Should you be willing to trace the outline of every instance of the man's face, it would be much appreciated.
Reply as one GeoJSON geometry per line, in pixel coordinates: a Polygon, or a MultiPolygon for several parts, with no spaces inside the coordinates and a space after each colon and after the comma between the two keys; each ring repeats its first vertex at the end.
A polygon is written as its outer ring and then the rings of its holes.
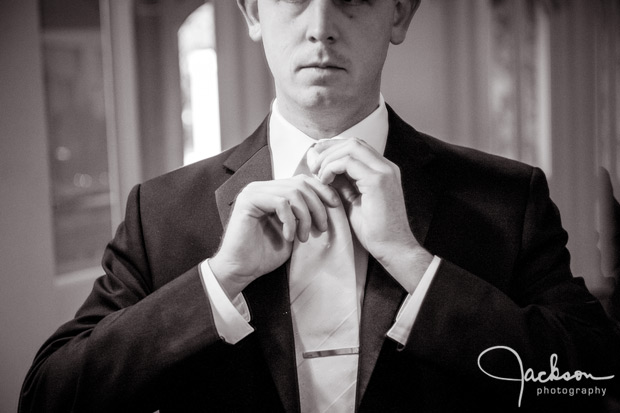
{"type": "Polygon", "coordinates": [[[353,105],[358,106],[367,102],[375,106],[379,95],[381,72],[390,42],[399,43],[403,41],[411,16],[403,16],[416,2],[387,0],[246,0],[246,16],[255,14],[254,26],[249,18],[251,36],[255,40],[262,40],[269,65],[275,80],[276,90],[280,104],[294,110],[336,110],[353,105]]]}

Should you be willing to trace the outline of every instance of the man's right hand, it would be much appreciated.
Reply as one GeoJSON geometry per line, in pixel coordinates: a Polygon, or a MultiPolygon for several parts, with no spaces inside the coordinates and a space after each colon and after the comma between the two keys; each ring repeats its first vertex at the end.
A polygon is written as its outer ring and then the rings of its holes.
{"type": "Polygon", "coordinates": [[[210,268],[227,295],[232,299],[254,280],[274,270],[284,263],[291,256],[293,241],[296,237],[302,242],[307,241],[312,226],[323,232],[327,230],[327,219],[326,206],[335,207],[340,204],[340,197],[332,187],[321,183],[317,178],[303,175],[298,175],[293,178],[250,183],[238,194],[218,252],[209,261],[210,268]]]}

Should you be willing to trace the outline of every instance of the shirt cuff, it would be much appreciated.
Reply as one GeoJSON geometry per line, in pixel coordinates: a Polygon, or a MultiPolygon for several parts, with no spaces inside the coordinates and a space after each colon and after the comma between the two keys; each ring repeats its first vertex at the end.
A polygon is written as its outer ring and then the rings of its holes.
{"type": "Polygon", "coordinates": [[[228,343],[235,344],[255,330],[249,324],[250,316],[248,306],[242,294],[239,294],[231,301],[221,287],[208,264],[208,260],[204,260],[199,266],[200,276],[208,299],[211,306],[214,321],[216,329],[221,338],[228,343]]]}
{"type": "Polygon", "coordinates": [[[435,255],[432,261],[422,277],[414,292],[408,295],[402,305],[397,315],[395,323],[388,332],[387,336],[404,346],[408,339],[424,299],[431,283],[439,267],[441,259],[435,255]]]}

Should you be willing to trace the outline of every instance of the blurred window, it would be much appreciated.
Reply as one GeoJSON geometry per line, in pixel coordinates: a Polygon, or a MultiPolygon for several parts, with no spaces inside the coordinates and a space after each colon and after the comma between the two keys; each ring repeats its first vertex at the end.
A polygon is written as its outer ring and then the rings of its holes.
{"type": "Polygon", "coordinates": [[[189,164],[208,157],[218,154],[221,150],[217,63],[217,58],[215,48],[215,33],[213,4],[209,2],[199,7],[191,14],[187,18],[178,31],[180,73],[183,105],[182,114],[184,141],[184,164],[189,164]]]}
{"type": "Polygon", "coordinates": [[[491,27],[490,99],[492,137],[491,152],[539,166],[551,177],[552,172],[550,108],[549,11],[553,6],[552,2],[544,0],[533,1],[509,0],[492,0],[491,27]]]}
{"type": "Polygon", "coordinates": [[[56,274],[67,274],[99,266],[102,251],[112,235],[111,202],[106,125],[99,5],[98,1],[40,0],[39,4],[41,15],[42,51],[47,113],[47,124],[52,203],[56,274]]]}

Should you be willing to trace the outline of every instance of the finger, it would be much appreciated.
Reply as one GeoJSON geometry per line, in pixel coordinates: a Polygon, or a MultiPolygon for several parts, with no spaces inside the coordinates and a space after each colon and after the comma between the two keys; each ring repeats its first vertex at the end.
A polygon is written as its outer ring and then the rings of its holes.
{"type": "Polygon", "coordinates": [[[314,151],[316,152],[311,169],[313,173],[319,172],[322,166],[335,160],[346,156],[350,156],[366,164],[370,167],[379,171],[386,171],[389,166],[386,159],[373,148],[364,141],[357,139],[348,139],[344,140],[339,140],[339,143],[328,146],[323,145],[315,145],[314,151]]]}
{"type": "Polygon", "coordinates": [[[312,147],[316,149],[317,153],[320,153],[327,149],[331,147],[336,146],[347,143],[348,141],[356,139],[354,138],[332,137],[334,138],[319,139],[312,147]]]}
{"type": "Polygon", "coordinates": [[[283,195],[292,188],[298,188],[298,181],[302,181],[310,187],[314,191],[324,205],[335,207],[340,204],[340,199],[337,193],[329,186],[322,183],[315,177],[304,175],[298,175],[292,178],[269,181],[261,182],[255,182],[248,185],[243,192],[254,193],[258,193],[262,192],[272,194],[276,196],[283,195]]]}
{"type": "Polygon", "coordinates": [[[342,138],[333,138],[329,139],[324,139],[317,141],[317,143],[310,147],[306,155],[307,159],[307,163],[311,172],[316,172],[317,167],[320,163],[319,158],[320,154],[330,148],[335,146],[339,146],[344,144],[349,140],[342,138]]]}
{"type": "Polygon", "coordinates": [[[305,242],[308,238],[313,225],[323,233],[327,229],[327,214],[324,203],[319,195],[329,200],[333,204],[333,198],[339,199],[337,194],[334,189],[320,183],[316,178],[312,178],[304,175],[299,175],[291,179],[283,181],[279,186],[271,188],[272,191],[287,198],[297,221],[296,233],[299,240],[305,242]]]}
{"type": "Polygon", "coordinates": [[[259,218],[264,215],[275,212],[283,226],[283,235],[287,240],[291,240],[290,231],[292,230],[303,243],[308,239],[312,225],[324,232],[327,228],[327,214],[324,206],[336,206],[340,204],[340,198],[335,189],[319,182],[316,178],[302,175],[290,179],[253,183],[247,186],[242,192],[243,196],[249,204],[250,214],[255,218],[259,218]],[[282,206],[283,199],[289,204],[282,206]],[[293,215],[291,220],[287,207],[293,215]]]}
{"type": "MultiPolygon", "coordinates": [[[[311,178],[304,175],[297,175],[296,179],[300,181],[301,193],[303,197],[310,214],[312,223],[318,230],[322,232],[326,231],[328,226],[327,221],[327,214],[324,203],[317,192],[318,190],[324,191],[323,187],[329,188],[325,185],[320,184],[316,178],[311,178]]],[[[300,240],[305,241],[306,237],[300,237],[300,240]]],[[[333,192],[334,190],[330,188],[329,191],[333,192]]],[[[337,197],[337,194],[332,195],[337,197]]]]}
{"type": "Polygon", "coordinates": [[[275,213],[282,224],[282,234],[285,240],[292,243],[295,237],[297,225],[297,221],[292,208],[288,200],[284,197],[275,197],[266,195],[264,200],[259,207],[266,213],[275,213]]]}
{"type": "Polygon", "coordinates": [[[308,238],[312,224],[312,218],[308,204],[309,200],[312,196],[312,192],[309,188],[299,185],[296,187],[294,186],[288,189],[284,196],[287,199],[296,220],[296,233],[299,240],[305,242],[308,238]]]}
{"type": "Polygon", "coordinates": [[[325,184],[331,184],[336,176],[341,174],[345,174],[355,182],[359,188],[359,181],[377,174],[377,171],[367,166],[367,165],[348,155],[337,159],[329,163],[323,165],[318,173],[318,179],[325,184]]]}
{"type": "Polygon", "coordinates": [[[314,177],[305,176],[305,181],[313,190],[319,198],[324,205],[331,207],[337,207],[340,203],[340,198],[336,192],[332,187],[321,182],[318,178],[314,177]]]}
{"type": "Polygon", "coordinates": [[[256,220],[267,219],[270,214],[275,215],[282,225],[281,233],[284,239],[290,243],[294,240],[297,227],[297,218],[290,203],[289,198],[280,193],[273,193],[274,189],[272,185],[267,184],[263,182],[256,182],[250,184],[237,196],[233,213],[240,214],[244,214],[256,220]]]}
{"type": "Polygon", "coordinates": [[[297,236],[300,241],[305,242],[308,238],[313,224],[321,232],[326,231],[328,226],[327,218],[326,205],[340,204],[340,200],[336,191],[332,188],[326,185],[322,184],[315,178],[304,175],[299,175],[285,182],[289,186],[286,190],[286,196],[289,200],[293,212],[297,219],[297,236]],[[323,201],[324,198],[327,202],[323,201]]]}

